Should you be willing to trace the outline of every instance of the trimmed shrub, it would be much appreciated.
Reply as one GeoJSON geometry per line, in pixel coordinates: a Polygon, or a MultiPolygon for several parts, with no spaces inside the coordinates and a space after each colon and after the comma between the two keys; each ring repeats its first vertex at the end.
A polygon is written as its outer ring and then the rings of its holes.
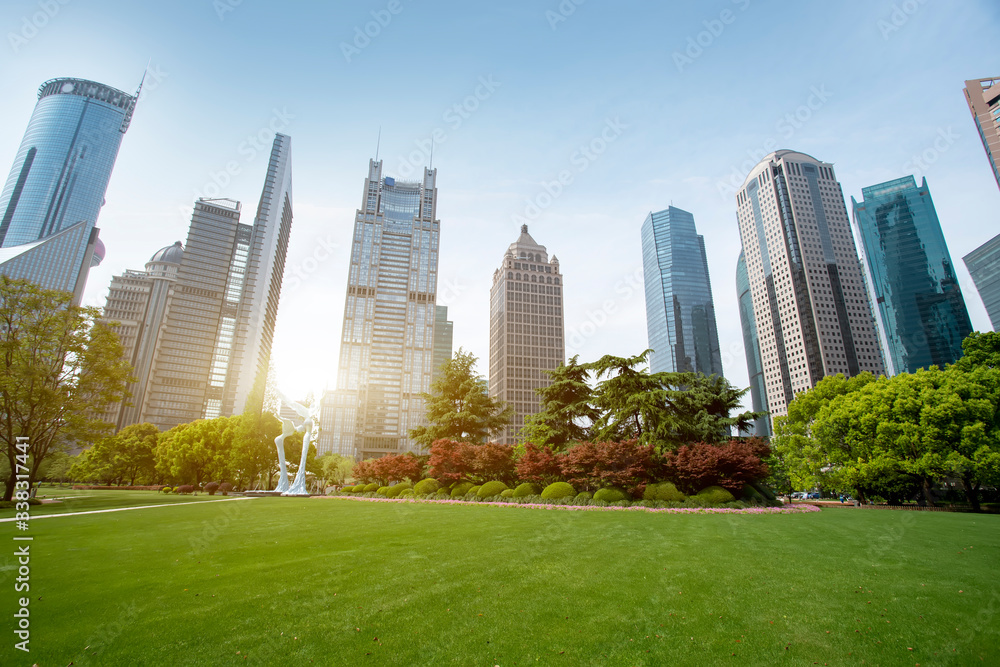
{"type": "Polygon", "coordinates": [[[451,493],[451,497],[456,498],[462,498],[472,489],[474,485],[469,482],[462,482],[457,484],[452,488],[451,493]]]}
{"type": "Polygon", "coordinates": [[[402,482],[391,487],[389,487],[385,494],[387,498],[394,498],[399,497],[402,492],[406,490],[411,490],[412,488],[410,484],[406,482],[402,482]]]}
{"type": "Polygon", "coordinates": [[[775,494],[767,485],[760,481],[751,482],[750,485],[768,501],[774,501],[778,499],[775,494]]]}
{"type": "Polygon", "coordinates": [[[415,497],[415,493],[413,489],[406,488],[399,494],[399,498],[415,497]]]}
{"type": "Polygon", "coordinates": [[[757,505],[763,505],[767,502],[764,496],[759,493],[752,485],[746,485],[741,496],[741,500],[745,501],[745,502],[757,505]]]}
{"type": "Polygon", "coordinates": [[[600,489],[594,494],[593,499],[609,503],[615,503],[626,500],[627,498],[626,494],[620,489],[611,487],[600,489]]]}
{"type": "Polygon", "coordinates": [[[686,497],[672,482],[663,482],[661,483],[647,485],[643,495],[643,500],[659,501],[676,502],[683,501],[686,497]]]}
{"type": "Polygon", "coordinates": [[[368,493],[372,492],[376,492],[380,489],[380,485],[376,483],[370,483],[362,487],[364,488],[358,488],[362,485],[355,487],[355,491],[362,491],[368,493]]]}
{"type": "Polygon", "coordinates": [[[477,492],[478,498],[488,498],[500,495],[504,491],[510,489],[505,483],[498,481],[491,481],[482,485],[477,492]]]}
{"type": "Polygon", "coordinates": [[[719,505],[735,501],[733,494],[719,486],[711,486],[700,491],[696,496],[711,505],[719,505]]]}
{"type": "Polygon", "coordinates": [[[385,486],[384,486],[377,489],[376,493],[383,496],[386,496],[390,488],[391,487],[385,486]]]}
{"type": "Polygon", "coordinates": [[[466,494],[466,496],[470,496],[478,497],[478,493],[481,487],[481,485],[476,485],[472,487],[471,487],[466,494]]]}
{"type": "Polygon", "coordinates": [[[174,492],[178,494],[192,494],[195,490],[193,485],[182,485],[175,488],[174,492]]]}
{"type": "Polygon", "coordinates": [[[500,493],[500,496],[504,498],[508,498],[513,497],[514,493],[514,489],[507,488],[500,493]]]}
{"type": "Polygon", "coordinates": [[[428,478],[418,482],[413,488],[415,494],[432,494],[437,492],[441,487],[440,483],[435,478],[428,478]]]}
{"type": "Polygon", "coordinates": [[[576,495],[573,499],[575,503],[581,503],[589,501],[593,498],[593,495],[589,492],[584,491],[576,495]]]}
{"type": "Polygon", "coordinates": [[[439,489],[435,495],[445,498],[450,497],[450,493],[448,489],[443,487],[439,489]]]}
{"type": "Polygon", "coordinates": [[[172,492],[173,488],[169,486],[165,486],[161,488],[161,490],[164,494],[168,494],[172,492]]]}
{"type": "Polygon", "coordinates": [[[562,482],[556,482],[547,486],[541,493],[541,498],[548,500],[552,499],[571,498],[576,496],[576,491],[570,483],[562,482]]]}
{"type": "Polygon", "coordinates": [[[214,496],[217,490],[219,489],[220,485],[218,482],[211,482],[205,485],[204,489],[210,496],[214,496]]]}
{"type": "Polygon", "coordinates": [[[513,491],[512,495],[515,497],[522,497],[534,495],[539,495],[539,490],[536,485],[528,482],[526,482],[517,486],[513,491]]]}
{"type": "Polygon", "coordinates": [[[224,496],[228,496],[229,492],[233,490],[233,485],[227,482],[224,482],[219,485],[219,492],[224,496]]]}

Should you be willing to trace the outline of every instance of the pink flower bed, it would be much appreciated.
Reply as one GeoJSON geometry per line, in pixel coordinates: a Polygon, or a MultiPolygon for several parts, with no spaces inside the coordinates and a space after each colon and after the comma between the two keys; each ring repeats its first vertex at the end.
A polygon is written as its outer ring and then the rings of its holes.
{"type": "Polygon", "coordinates": [[[411,503],[508,507],[553,510],[580,511],[636,511],[652,513],[693,514],[785,514],[820,512],[820,508],[813,505],[801,504],[793,504],[782,507],[757,507],[741,509],[729,508],[652,508],[638,505],[629,507],[613,506],[604,507],[521,503],[486,502],[470,502],[459,500],[403,499],[369,498],[346,496],[324,496],[323,499],[341,499],[355,501],[383,503],[411,503]]]}

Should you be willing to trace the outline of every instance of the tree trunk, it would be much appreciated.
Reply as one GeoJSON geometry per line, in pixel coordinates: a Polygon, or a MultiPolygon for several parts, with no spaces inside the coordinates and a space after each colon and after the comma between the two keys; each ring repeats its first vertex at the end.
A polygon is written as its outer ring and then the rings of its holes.
{"type": "Polygon", "coordinates": [[[970,479],[963,477],[961,480],[963,488],[968,501],[972,507],[973,511],[979,513],[981,510],[978,494],[979,484],[973,484],[970,479]]]}
{"type": "Polygon", "coordinates": [[[14,467],[5,482],[5,487],[3,499],[5,501],[10,501],[13,499],[13,495],[17,479],[14,467]]]}
{"type": "Polygon", "coordinates": [[[930,479],[925,477],[922,481],[922,494],[927,507],[935,507],[935,500],[931,488],[932,484],[930,479]]]}

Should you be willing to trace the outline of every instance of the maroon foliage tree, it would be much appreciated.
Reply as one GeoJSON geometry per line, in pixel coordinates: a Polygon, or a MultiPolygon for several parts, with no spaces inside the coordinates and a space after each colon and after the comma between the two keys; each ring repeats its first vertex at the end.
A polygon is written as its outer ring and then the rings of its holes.
{"type": "Polygon", "coordinates": [[[562,479],[559,457],[547,446],[539,446],[532,443],[526,443],[524,452],[516,462],[517,478],[522,481],[545,485],[562,479]]]}
{"type": "Polygon", "coordinates": [[[384,485],[401,482],[405,480],[415,482],[421,480],[426,460],[422,457],[418,457],[411,453],[399,455],[389,455],[376,459],[371,459],[371,467],[376,480],[384,485]]]}
{"type": "Polygon", "coordinates": [[[661,465],[653,445],[641,445],[635,440],[621,442],[581,443],[571,448],[561,459],[561,470],[568,482],[578,489],[584,488],[595,489],[613,486],[621,488],[633,494],[657,477],[661,465]]]}
{"type": "Polygon", "coordinates": [[[473,473],[475,480],[480,483],[491,481],[501,481],[509,483],[515,480],[515,465],[513,457],[513,446],[490,443],[473,447],[473,473]]]}
{"type": "Polygon", "coordinates": [[[738,496],[746,484],[766,477],[770,472],[762,459],[769,451],[768,445],[757,439],[746,441],[734,441],[721,445],[698,443],[684,446],[666,455],[664,465],[664,475],[686,493],[692,494],[710,486],[718,485],[738,496]]]}
{"type": "Polygon", "coordinates": [[[429,468],[429,476],[434,478],[441,482],[453,482],[469,478],[473,475],[475,458],[474,446],[445,439],[441,439],[433,442],[430,449],[429,468]]]}
{"type": "Polygon", "coordinates": [[[356,481],[368,484],[378,482],[377,471],[374,466],[376,459],[368,459],[356,463],[352,471],[352,475],[356,481]]]}

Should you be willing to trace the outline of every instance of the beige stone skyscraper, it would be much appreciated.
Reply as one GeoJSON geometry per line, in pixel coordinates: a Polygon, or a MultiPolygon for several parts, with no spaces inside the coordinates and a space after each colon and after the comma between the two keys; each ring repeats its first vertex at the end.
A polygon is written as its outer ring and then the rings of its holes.
{"type": "Polygon", "coordinates": [[[1000,187],[1000,77],[966,81],[965,93],[967,102],[974,119],[998,185],[1000,187]]]}
{"type": "Polygon", "coordinates": [[[796,393],[812,388],[823,376],[841,373],[850,377],[866,371],[882,375],[884,368],[872,314],[842,192],[831,165],[804,154],[783,149],[765,157],[750,173],[737,195],[738,220],[752,296],[754,317],[759,340],[768,405],[772,415],[787,415],[787,407],[796,393]]]}
{"type": "Polygon", "coordinates": [[[500,268],[495,271],[491,291],[489,393],[514,407],[514,415],[511,424],[497,439],[503,443],[514,443],[526,417],[539,411],[539,398],[534,390],[548,385],[550,380],[543,370],[553,370],[564,363],[563,286],[557,257],[549,258],[545,247],[540,245],[529,235],[527,225],[523,225],[520,237],[508,248],[500,268]]]}

